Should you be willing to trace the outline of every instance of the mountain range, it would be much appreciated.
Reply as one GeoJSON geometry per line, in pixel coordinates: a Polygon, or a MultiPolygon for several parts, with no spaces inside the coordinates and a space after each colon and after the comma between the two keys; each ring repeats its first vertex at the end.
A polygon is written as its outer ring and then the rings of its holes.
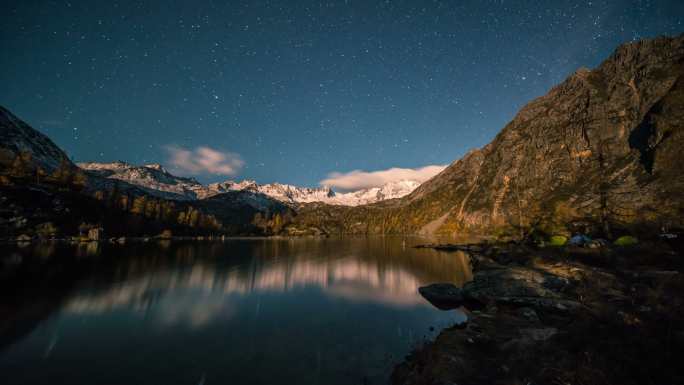
{"type": "Polygon", "coordinates": [[[402,181],[371,189],[340,193],[327,188],[305,188],[275,183],[261,185],[251,181],[233,181],[204,185],[191,178],[176,177],[157,164],[133,166],[123,162],[74,164],[50,139],[0,107],[0,186],[11,191],[0,198],[11,210],[0,211],[3,232],[33,231],[30,226],[44,225],[41,221],[61,216],[45,214],[46,207],[36,209],[24,193],[40,191],[53,199],[67,189],[95,199],[115,209],[160,225],[172,223],[183,228],[205,228],[225,233],[251,233],[256,229],[267,234],[425,234],[450,235],[475,234],[499,237],[530,237],[537,233],[552,234],[576,232],[610,234],[684,228],[684,175],[679,168],[684,158],[684,35],[636,41],[624,44],[595,69],[580,68],[546,94],[526,104],[490,143],[469,153],[426,182],[402,181]],[[17,227],[17,211],[30,218],[17,227]],[[23,212],[14,201],[23,199],[23,212]],[[43,217],[30,219],[38,211],[43,217]]]}
{"type": "Polygon", "coordinates": [[[295,205],[305,203],[319,202],[335,205],[355,206],[403,197],[419,186],[419,182],[411,180],[402,180],[389,182],[379,187],[374,187],[343,193],[335,192],[330,187],[310,188],[278,183],[259,184],[252,180],[234,181],[228,181],[203,185],[195,179],[176,176],[170,173],[161,164],[152,164],[137,166],[119,161],[110,163],[79,163],[78,166],[92,174],[107,178],[124,181],[133,185],[144,188],[152,193],[168,199],[189,200],[200,200],[231,191],[249,191],[267,196],[286,204],[295,205]]]}
{"type": "Polygon", "coordinates": [[[355,191],[339,193],[327,187],[308,188],[276,183],[262,185],[250,180],[221,182],[204,185],[194,179],[174,175],[158,164],[136,166],[123,162],[74,164],[60,148],[46,136],[31,127],[5,108],[0,107],[0,201],[5,204],[0,210],[0,235],[30,234],[37,235],[49,230],[53,233],[72,234],[84,226],[106,225],[109,234],[149,234],[169,228],[180,234],[216,233],[250,235],[275,233],[281,230],[285,217],[289,222],[295,211],[303,205],[315,203],[352,206],[366,204],[405,196],[418,186],[418,182],[406,180],[389,183],[383,186],[355,191]]]}

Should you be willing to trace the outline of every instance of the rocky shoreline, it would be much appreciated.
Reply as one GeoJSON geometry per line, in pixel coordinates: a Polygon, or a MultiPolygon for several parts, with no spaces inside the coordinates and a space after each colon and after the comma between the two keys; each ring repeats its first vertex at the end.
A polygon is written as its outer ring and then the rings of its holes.
{"type": "Polygon", "coordinates": [[[681,245],[660,240],[627,247],[604,247],[593,249],[569,246],[541,248],[515,244],[495,245],[425,245],[443,251],[459,250],[469,253],[474,273],[473,280],[460,288],[447,284],[432,285],[421,288],[421,294],[440,309],[461,308],[468,316],[468,323],[443,330],[435,341],[417,349],[393,371],[392,383],[404,385],[433,384],[663,384],[684,383],[684,369],[678,362],[684,351],[684,302],[680,294],[684,291],[683,265],[681,245]]]}

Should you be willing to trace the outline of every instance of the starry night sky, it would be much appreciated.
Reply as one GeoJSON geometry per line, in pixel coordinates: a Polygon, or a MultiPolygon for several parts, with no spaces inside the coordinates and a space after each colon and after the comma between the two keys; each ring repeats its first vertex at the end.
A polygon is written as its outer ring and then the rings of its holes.
{"type": "Polygon", "coordinates": [[[22,1],[6,1],[0,16],[0,82],[3,90],[0,103],[53,139],[77,161],[168,162],[170,149],[186,149],[192,157],[200,146],[231,153],[241,168],[235,176],[195,172],[204,182],[244,178],[316,186],[328,173],[448,164],[472,148],[487,144],[527,101],[543,94],[581,66],[595,67],[622,42],[665,34],[672,35],[684,32],[684,1],[382,1],[360,0],[338,1],[22,1]]]}

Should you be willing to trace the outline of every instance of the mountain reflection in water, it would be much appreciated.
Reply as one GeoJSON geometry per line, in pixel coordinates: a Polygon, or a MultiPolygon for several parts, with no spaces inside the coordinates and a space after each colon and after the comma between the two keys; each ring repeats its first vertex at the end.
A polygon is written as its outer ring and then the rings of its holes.
{"type": "Polygon", "coordinates": [[[1,325],[0,371],[9,374],[9,383],[39,383],[60,374],[70,383],[110,383],[133,382],[195,384],[203,375],[206,383],[296,383],[300,384],[385,383],[391,367],[424,338],[432,338],[440,328],[463,320],[461,312],[436,310],[417,293],[417,287],[434,282],[464,282],[470,275],[465,255],[409,247],[421,240],[394,238],[360,238],[356,239],[230,240],[225,242],[112,245],[85,245],[79,249],[63,245],[12,249],[2,273],[3,283],[19,288],[18,295],[2,297],[5,320],[1,325]]]}

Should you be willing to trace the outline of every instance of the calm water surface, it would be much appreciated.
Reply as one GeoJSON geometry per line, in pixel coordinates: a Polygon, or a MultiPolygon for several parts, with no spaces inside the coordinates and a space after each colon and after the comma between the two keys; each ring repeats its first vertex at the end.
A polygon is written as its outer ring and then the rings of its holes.
{"type": "Polygon", "coordinates": [[[409,238],[352,239],[230,240],[223,242],[175,242],[122,245],[45,245],[16,248],[3,246],[0,307],[0,371],[3,385],[55,383],[90,384],[385,384],[393,367],[420,342],[432,338],[443,328],[465,319],[459,310],[441,311],[428,304],[416,291],[419,286],[434,282],[461,283],[470,277],[464,255],[410,247],[422,240],[409,238]]]}

